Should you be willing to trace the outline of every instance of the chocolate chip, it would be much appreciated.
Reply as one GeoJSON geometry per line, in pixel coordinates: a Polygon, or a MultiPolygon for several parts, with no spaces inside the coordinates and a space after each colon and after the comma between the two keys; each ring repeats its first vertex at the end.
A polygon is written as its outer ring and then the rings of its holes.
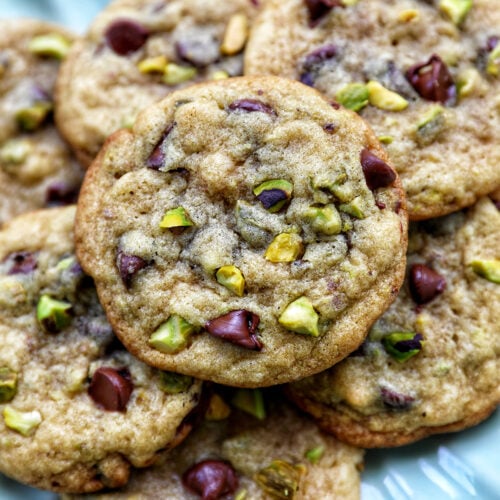
{"type": "Polygon", "coordinates": [[[323,126],[323,130],[328,133],[331,134],[335,133],[337,127],[335,124],[331,123],[328,123],[323,126]]]}
{"type": "Polygon", "coordinates": [[[46,191],[46,205],[50,207],[67,205],[75,203],[77,202],[79,191],[79,187],[71,186],[66,183],[61,181],[62,182],[55,182],[49,185],[46,191]]]}
{"type": "Polygon", "coordinates": [[[133,383],[130,378],[130,374],[126,368],[118,370],[110,367],[100,367],[94,373],[88,391],[89,395],[97,405],[108,411],[125,411],[133,389],[133,383]]]}
{"type": "Polygon", "coordinates": [[[105,32],[105,38],[107,43],[115,53],[123,56],[136,51],[144,45],[149,35],[149,31],[135,21],[125,19],[121,19],[114,22],[108,26],[105,32]]]}
{"type": "Polygon", "coordinates": [[[496,47],[500,41],[500,37],[498,36],[491,36],[487,38],[486,49],[489,52],[493,51],[496,47]]]}
{"type": "Polygon", "coordinates": [[[166,139],[176,124],[176,122],[169,125],[163,134],[161,138],[153,150],[151,154],[148,158],[146,162],[147,167],[156,170],[160,169],[164,165],[165,161],[165,154],[163,145],[166,139]]]}
{"type": "Polygon", "coordinates": [[[360,160],[367,185],[370,190],[374,190],[381,187],[385,187],[393,183],[396,178],[396,174],[390,166],[381,159],[372,153],[366,148],[361,151],[360,160]]]}
{"type": "Polygon", "coordinates": [[[311,26],[315,26],[319,22],[321,18],[328,14],[331,9],[335,7],[342,7],[344,6],[341,0],[305,0],[305,3],[309,11],[310,22],[311,26]]]}
{"type": "Polygon", "coordinates": [[[393,348],[402,353],[403,353],[415,350],[421,350],[422,346],[423,336],[417,333],[413,337],[412,339],[404,340],[399,341],[393,344],[393,348]]]}
{"type": "Polygon", "coordinates": [[[438,55],[433,54],[427,62],[416,64],[408,69],[406,73],[406,77],[418,94],[425,99],[446,104],[453,104],[456,100],[456,87],[452,77],[446,65],[438,55]]]}
{"type": "Polygon", "coordinates": [[[270,189],[264,191],[260,194],[256,196],[262,204],[265,209],[271,208],[281,201],[288,200],[288,196],[286,192],[280,189],[270,189]]]}
{"type": "Polygon", "coordinates": [[[17,252],[8,255],[5,261],[9,261],[12,262],[11,266],[8,272],[9,275],[18,274],[27,274],[33,271],[37,268],[37,259],[34,253],[28,252],[17,252]]]}
{"type": "Polygon", "coordinates": [[[302,72],[299,79],[303,83],[309,86],[314,86],[316,75],[325,62],[335,58],[338,54],[338,47],[332,44],[327,44],[316,49],[307,55],[306,56],[302,64],[302,72]]]}
{"type": "Polygon", "coordinates": [[[381,398],[385,406],[391,409],[400,410],[408,409],[415,400],[415,398],[411,396],[398,393],[392,390],[385,387],[380,387],[381,398]]]}
{"type": "Polygon", "coordinates": [[[377,199],[375,203],[377,207],[381,210],[385,209],[386,208],[386,204],[383,202],[378,200],[377,199]]]}
{"type": "Polygon", "coordinates": [[[255,333],[260,321],[259,316],[249,311],[243,309],[233,311],[212,320],[208,321],[205,325],[206,330],[212,335],[246,348],[254,350],[262,350],[262,345],[255,333]]]}
{"type": "Polygon", "coordinates": [[[238,487],[239,482],[235,471],[229,462],[217,460],[204,460],[188,469],[183,475],[183,484],[190,490],[200,495],[203,500],[217,500],[226,495],[234,493],[238,487]]]}
{"type": "Polygon", "coordinates": [[[145,260],[138,256],[134,255],[130,255],[126,254],[120,250],[117,255],[117,265],[123,282],[127,288],[130,287],[132,279],[137,272],[147,266],[148,264],[145,260]]]}
{"type": "Polygon", "coordinates": [[[233,102],[228,106],[229,110],[234,111],[239,110],[245,112],[262,112],[271,115],[276,115],[276,113],[272,107],[265,103],[259,100],[255,99],[240,99],[233,102]]]}
{"type": "Polygon", "coordinates": [[[446,287],[446,281],[442,276],[432,269],[422,264],[413,264],[410,270],[409,285],[410,291],[414,301],[418,304],[424,304],[429,302],[444,291],[446,287]]]}

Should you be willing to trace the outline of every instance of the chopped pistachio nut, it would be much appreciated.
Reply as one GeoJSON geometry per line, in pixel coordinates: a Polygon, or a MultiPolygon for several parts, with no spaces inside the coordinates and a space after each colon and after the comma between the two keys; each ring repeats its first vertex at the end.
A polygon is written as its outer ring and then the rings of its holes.
{"type": "Polygon", "coordinates": [[[346,203],[339,205],[339,210],[352,216],[359,219],[362,219],[366,217],[366,210],[365,203],[362,197],[358,196],[352,200],[348,203],[346,203]]]}
{"type": "Polygon", "coordinates": [[[262,489],[276,498],[285,499],[293,499],[299,487],[301,476],[304,471],[304,466],[294,466],[287,462],[282,460],[273,460],[269,466],[262,469],[256,473],[255,480],[262,489]]]}
{"type": "Polygon", "coordinates": [[[224,36],[223,41],[220,47],[220,52],[225,55],[234,55],[242,51],[248,37],[249,29],[247,17],[243,14],[234,14],[229,20],[228,24],[227,24],[224,36]]]}
{"type": "Polygon", "coordinates": [[[240,270],[235,266],[229,265],[227,266],[223,266],[217,270],[216,275],[217,282],[235,294],[240,297],[243,296],[244,289],[245,285],[245,280],[240,270]]]}
{"type": "Polygon", "coordinates": [[[172,314],[165,323],[161,324],[157,330],[151,335],[148,342],[150,346],[164,353],[170,354],[173,353],[178,352],[186,347],[191,334],[195,333],[198,329],[197,327],[189,323],[178,315],[172,314]]]}
{"type": "Polygon", "coordinates": [[[394,140],[395,139],[391,136],[387,135],[381,135],[383,136],[379,136],[378,139],[381,143],[387,145],[391,144],[394,140]]]}
{"type": "Polygon", "coordinates": [[[461,24],[465,19],[473,4],[473,0],[440,0],[438,7],[440,11],[444,14],[457,26],[461,24]]]}
{"type": "Polygon", "coordinates": [[[2,404],[11,401],[15,395],[17,391],[17,373],[7,367],[0,367],[0,404],[2,404]]]}
{"type": "Polygon", "coordinates": [[[189,376],[175,373],[173,372],[167,372],[161,371],[159,375],[158,387],[164,392],[168,394],[178,394],[187,391],[191,386],[193,382],[193,378],[189,376]]]}
{"type": "Polygon", "coordinates": [[[175,85],[191,80],[195,78],[197,74],[197,70],[193,67],[181,66],[174,63],[167,63],[164,73],[163,80],[167,85],[175,85]]]}
{"type": "Polygon", "coordinates": [[[235,393],[231,403],[237,408],[251,415],[260,420],[264,420],[266,417],[266,413],[263,395],[259,389],[238,389],[235,393]]]}
{"type": "Polygon", "coordinates": [[[334,204],[329,204],[321,207],[316,207],[312,206],[307,209],[305,213],[305,217],[310,220],[311,227],[316,232],[328,235],[334,235],[340,233],[342,224],[341,218],[334,204]]]}
{"type": "Polygon", "coordinates": [[[470,265],[475,273],[491,282],[495,283],[500,284],[500,260],[496,259],[488,260],[481,260],[477,259],[472,261],[470,265]]]}
{"type": "Polygon", "coordinates": [[[337,92],[335,97],[336,101],[345,107],[354,111],[359,111],[367,105],[369,101],[369,92],[367,86],[361,83],[352,83],[343,87],[337,92]]]}
{"type": "Polygon", "coordinates": [[[369,100],[370,104],[380,109],[391,111],[401,111],[407,108],[409,104],[409,102],[398,94],[382,86],[379,82],[373,81],[369,81],[366,85],[369,95],[369,100]]]}
{"type": "Polygon", "coordinates": [[[42,421],[41,415],[38,411],[24,412],[18,411],[9,406],[6,406],[3,411],[3,416],[7,427],[18,432],[24,436],[29,436],[34,433],[36,429],[42,421]]]}
{"type": "Polygon", "coordinates": [[[168,62],[167,58],[162,55],[161,56],[151,57],[142,60],[136,65],[141,73],[149,74],[150,73],[163,73],[164,75],[168,62]]]}
{"type": "Polygon", "coordinates": [[[460,73],[457,78],[457,83],[458,95],[462,98],[481,93],[487,91],[488,85],[481,75],[477,69],[473,68],[468,68],[460,73]]]}
{"type": "Polygon", "coordinates": [[[15,113],[16,120],[20,128],[25,131],[33,131],[39,128],[43,123],[53,108],[52,103],[45,101],[36,103],[30,107],[20,109],[15,113]]]}
{"type": "Polygon", "coordinates": [[[282,313],[278,320],[281,325],[288,330],[302,334],[310,335],[316,337],[320,336],[318,327],[319,317],[310,300],[307,297],[303,296],[289,304],[282,313]]]}
{"type": "Polygon", "coordinates": [[[44,330],[50,333],[58,333],[71,323],[72,317],[70,313],[72,306],[70,303],[54,299],[48,295],[44,294],[40,298],[37,305],[37,319],[44,330]]]}
{"type": "Polygon", "coordinates": [[[395,359],[400,362],[404,362],[417,354],[421,351],[423,342],[423,336],[420,334],[412,332],[394,332],[382,338],[382,343],[386,351],[395,359]]]}
{"type": "Polygon", "coordinates": [[[58,59],[63,59],[67,54],[71,46],[72,42],[59,33],[49,33],[49,34],[37,36],[32,38],[28,46],[29,51],[39,56],[52,57],[58,59]]]}
{"type": "Polygon", "coordinates": [[[208,407],[205,413],[205,419],[209,421],[219,421],[228,418],[231,412],[231,408],[225,402],[221,396],[215,393],[211,397],[209,402],[208,407]]]}
{"type": "Polygon", "coordinates": [[[121,126],[121,128],[132,129],[136,119],[136,115],[134,114],[127,114],[126,116],[122,117],[121,126]]]}
{"type": "Polygon", "coordinates": [[[416,9],[405,9],[398,14],[398,19],[400,22],[407,23],[416,20],[418,20],[420,16],[420,12],[416,9]]]}
{"type": "Polygon", "coordinates": [[[486,69],[487,73],[493,76],[500,76],[500,43],[498,43],[494,49],[489,53],[486,69]]]}
{"type": "Polygon", "coordinates": [[[218,71],[214,71],[211,75],[211,79],[216,81],[221,80],[223,80],[229,78],[229,73],[223,70],[216,70],[218,71]]]}
{"type": "Polygon", "coordinates": [[[246,489],[240,489],[235,493],[234,500],[246,500],[247,496],[248,493],[246,489]]]}
{"type": "Polygon", "coordinates": [[[444,108],[440,105],[434,105],[428,109],[417,124],[417,128],[416,132],[417,138],[417,142],[422,145],[428,145],[435,141],[439,135],[443,132],[447,125],[444,108]]]}
{"type": "Polygon", "coordinates": [[[61,271],[63,271],[67,269],[75,263],[76,263],[76,259],[73,255],[68,257],[64,258],[58,262],[57,267],[56,265],[56,270],[61,271]]]}
{"type": "Polygon", "coordinates": [[[359,2],[359,0],[342,0],[342,4],[345,6],[352,6],[359,2]]]}
{"type": "Polygon", "coordinates": [[[253,189],[253,193],[267,210],[272,213],[278,212],[291,198],[293,190],[293,184],[286,180],[280,179],[273,179],[262,183],[253,189]]]}
{"type": "Polygon", "coordinates": [[[3,144],[0,150],[0,160],[2,163],[6,163],[18,165],[24,162],[30,153],[32,148],[30,141],[26,139],[10,139],[3,144]]]}
{"type": "Polygon", "coordinates": [[[303,251],[303,245],[301,237],[295,233],[281,233],[275,237],[265,252],[265,258],[271,262],[276,263],[283,263],[295,261],[303,251]]]}
{"type": "Polygon", "coordinates": [[[320,460],[324,453],[325,449],[323,445],[319,445],[306,451],[305,456],[310,463],[315,464],[320,460]]]}
{"type": "Polygon", "coordinates": [[[177,208],[169,210],[165,213],[160,223],[160,228],[190,227],[194,225],[188,215],[186,211],[183,207],[177,207],[177,208]]]}

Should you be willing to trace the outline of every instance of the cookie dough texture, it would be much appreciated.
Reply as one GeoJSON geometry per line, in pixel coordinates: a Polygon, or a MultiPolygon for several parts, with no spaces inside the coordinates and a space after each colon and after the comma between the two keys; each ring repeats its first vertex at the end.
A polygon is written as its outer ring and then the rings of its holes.
{"type": "Polygon", "coordinates": [[[85,37],[75,44],[61,70],[58,82],[56,119],[65,137],[75,150],[82,163],[88,166],[107,137],[118,129],[132,124],[139,111],[175,90],[198,81],[212,79],[215,75],[234,76],[243,74],[241,48],[232,54],[222,53],[226,32],[233,15],[245,19],[237,32],[246,34],[249,22],[257,10],[256,3],[249,0],[178,0],[119,0],[110,3],[96,18],[85,37]],[[114,22],[131,21],[149,33],[143,46],[124,54],[117,54],[106,39],[106,32],[114,22]],[[165,63],[170,63],[194,73],[185,80],[165,82],[165,63]],[[156,60],[156,69],[140,70],[140,62],[156,60]]]}
{"type": "MultiPolygon", "coordinates": [[[[439,1],[397,0],[361,0],[350,6],[335,7],[312,27],[304,0],[269,0],[253,29],[246,49],[245,70],[248,75],[271,74],[296,79],[303,78],[333,100],[348,84],[374,81],[407,100],[409,106],[396,112],[378,107],[376,96],[370,94],[370,103],[359,112],[372,126],[377,136],[385,137],[387,152],[400,176],[407,194],[410,219],[416,220],[439,216],[473,204],[481,196],[491,191],[500,184],[500,99],[500,81],[498,65],[487,70],[487,61],[500,34],[500,3],[495,0],[476,0],[462,24],[456,26],[438,7],[439,1]],[[443,104],[422,98],[408,82],[405,73],[413,65],[426,62],[436,53],[446,64],[454,83],[457,101],[443,104]],[[311,56],[316,50],[329,46],[330,56],[311,56]]],[[[446,2],[461,5],[467,2],[446,2]]]]}
{"type": "MultiPolygon", "coordinates": [[[[250,79],[240,78],[202,84],[177,92],[142,113],[131,131],[120,131],[108,140],[86,177],[78,209],[76,237],[81,264],[95,279],[100,299],[115,330],[130,351],[148,364],[225,384],[250,387],[272,385],[318,372],[343,358],[361,343],[369,326],[392,301],[403,279],[406,236],[405,200],[397,177],[390,186],[369,190],[360,165],[360,152],[367,148],[384,160],[386,156],[368,127],[353,112],[335,109],[314,90],[295,82],[274,78],[250,79]],[[205,323],[241,309],[251,312],[261,320],[254,334],[263,349],[254,351],[207,333],[205,323]],[[149,337],[174,314],[200,330],[189,337],[185,346],[167,354],[148,344],[149,337]],[[310,303],[310,313],[299,320],[317,317],[318,336],[288,330],[277,322],[289,304],[304,296],[310,303]],[[277,213],[266,210],[252,190],[268,180],[284,180],[294,186],[289,204],[277,213]],[[241,297],[217,282],[215,274],[223,266],[236,266],[245,278],[245,291],[241,297]],[[269,260],[268,248],[278,234],[299,242],[296,255],[283,262],[269,260]],[[335,233],[326,234],[314,224],[322,219],[308,218],[315,209],[327,206],[340,222],[335,233]],[[162,228],[165,214],[181,207],[191,223],[190,227],[162,228]],[[142,263],[142,267],[118,266],[124,255],[142,263]],[[336,183],[345,206],[325,187],[336,183]],[[354,210],[355,205],[362,213],[356,217],[342,210],[354,210]]],[[[284,244],[277,252],[278,257],[290,249],[284,244]]]]}
{"type": "Polygon", "coordinates": [[[2,397],[0,405],[0,471],[14,478],[35,487],[61,492],[93,492],[105,487],[122,486],[127,482],[131,465],[138,467],[148,466],[156,461],[159,452],[169,448],[189,429],[181,423],[196,405],[201,386],[197,381],[187,390],[175,395],[164,393],[159,386],[159,372],[139,362],[119,346],[99,304],[92,282],[82,272],[74,256],[72,237],[75,206],[31,213],[14,219],[0,232],[0,367],[17,375],[17,386],[13,398],[7,401],[2,397]],[[128,371],[134,388],[124,411],[105,411],[88,394],[89,381],[96,370],[103,366],[128,371]],[[46,333],[37,321],[36,305],[42,295],[70,303],[72,307],[71,324],[57,333],[46,333]],[[9,426],[7,416],[11,410],[34,416],[35,423],[24,435],[9,426]],[[30,252],[37,265],[32,269],[13,273],[13,255],[30,252]]]}
{"type": "Polygon", "coordinates": [[[0,21],[0,224],[21,213],[39,208],[67,203],[69,198],[74,203],[83,175],[83,171],[58,133],[52,121],[52,115],[49,108],[46,118],[32,130],[25,130],[19,123],[18,113],[37,105],[53,107],[53,90],[60,62],[58,58],[45,55],[38,55],[30,49],[31,42],[37,37],[48,35],[62,36],[70,44],[74,36],[57,26],[40,21],[24,19],[23,20],[0,21]]]}
{"type": "Polygon", "coordinates": [[[321,427],[347,442],[364,447],[396,446],[415,441],[431,434],[461,430],[485,419],[500,401],[500,328],[498,318],[500,303],[500,285],[474,273],[471,263],[478,260],[491,261],[500,257],[500,213],[489,198],[484,198],[467,212],[460,212],[413,226],[410,232],[408,261],[410,266],[416,263],[428,265],[446,279],[446,289],[427,304],[416,307],[405,283],[398,298],[372,329],[358,356],[351,356],[330,370],[291,385],[289,391],[294,401],[316,418],[321,427]],[[383,349],[382,339],[392,332],[416,332],[424,337],[421,351],[401,364],[383,349]]]}

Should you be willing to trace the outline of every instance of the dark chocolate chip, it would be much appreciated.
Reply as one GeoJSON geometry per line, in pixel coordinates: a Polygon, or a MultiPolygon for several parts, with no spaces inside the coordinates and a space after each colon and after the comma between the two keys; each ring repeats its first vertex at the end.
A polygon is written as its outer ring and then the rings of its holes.
{"type": "Polygon", "coordinates": [[[500,41],[500,37],[498,36],[491,36],[487,38],[486,49],[488,52],[492,52],[496,47],[500,41]]]}
{"type": "Polygon", "coordinates": [[[59,182],[55,182],[49,185],[46,191],[46,205],[50,207],[67,205],[75,203],[77,202],[79,191],[79,187],[71,186],[61,181],[59,182]]]}
{"type": "Polygon", "coordinates": [[[313,87],[315,82],[315,80],[314,76],[312,72],[306,72],[301,74],[299,79],[301,83],[305,84],[305,85],[313,87]]]}
{"type": "Polygon", "coordinates": [[[105,38],[107,43],[115,53],[122,56],[138,50],[144,45],[149,35],[148,30],[138,23],[134,21],[126,19],[120,19],[122,20],[117,20],[108,26],[105,32],[105,38]]]}
{"type": "Polygon", "coordinates": [[[148,265],[146,261],[140,257],[135,255],[130,255],[126,254],[120,250],[117,255],[117,265],[123,282],[127,288],[130,287],[132,279],[136,273],[148,265]]]}
{"type": "Polygon", "coordinates": [[[385,209],[386,207],[385,203],[381,201],[377,200],[376,201],[375,203],[377,207],[381,210],[385,209]]]}
{"type": "Polygon", "coordinates": [[[319,22],[321,18],[328,14],[332,8],[337,7],[342,7],[344,6],[341,0],[305,0],[305,3],[309,11],[310,22],[311,26],[315,26],[319,22]]]}
{"type": "Polygon", "coordinates": [[[454,104],[456,100],[456,87],[452,77],[446,65],[438,55],[433,54],[427,62],[415,64],[407,70],[406,77],[418,94],[425,99],[446,104],[454,104]]]}
{"type": "Polygon", "coordinates": [[[370,190],[374,190],[381,187],[385,187],[393,183],[396,178],[396,173],[390,166],[381,159],[372,153],[366,148],[361,151],[360,160],[367,185],[370,190]]]}
{"type": "Polygon", "coordinates": [[[289,197],[286,192],[280,189],[269,189],[261,192],[257,197],[262,204],[265,209],[269,209],[273,207],[280,202],[288,199],[289,197]]]}
{"type": "Polygon", "coordinates": [[[8,275],[19,274],[27,274],[33,271],[37,268],[37,259],[35,254],[30,252],[16,252],[8,255],[5,261],[9,261],[12,262],[10,269],[8,271],[8,275]]]}
{"type": "Polygon", "coordinates": [[[400,352],[404,353],[415,350],[422,350],[422,344],[423,338],[422,334],[416,333],[412,339],[402,340],[393,344],[393,348],[400,352]]]}
{"type": "Polygon", "coordinates": [[[271,115],[276,115],[276,113],[272,107],[265,103],[259,100],[255,99],[240,99],[233,102],[228,106],[229,110],[233,111],[237,110],[250,113],[251,112],[262,112],[271,115]]]}
{"type": "Polygon", "coordinates": [[[183,484],[190,490],[200,495],[203,500],[217,500],[226,495],[232,494],[237,490],[239,482],[235,471],[229,462],[217,460],[205,460],[194,465],[183,474],[183,484]]]}
{"type": "Polygon", "coordinates": [[[88,390],[88,394],[97,405],[108,411],[125,411],[133,389],[133,383],[130,378],[130,374],[126,368],[118,370],[110,367],[100,367],[94,373],[88,390]]]}
{"type": "Polygon", "coordinates": [[[418,304],[424,304],[429,302],[444,291],[446,287],[446,281],[442,276],[432,269],[422,264],[413,264],[410,270],[409,285],[410,291],[414,301],[418,304]]]}
{"type": "Polygon", "coordinates": [[[392,390],[385,387],[380,387],[381,398],[385,406],[391,409],[400,410],[408,409],[415,400],[415,398],[411,396],[398,393],[392,390]]]}
{"type": "Polygon", "coordinates": [[[205,328],[211,335],[222,338],[222,339],[243,347],[254,350],[262,350],[262,345],[255,333],[260,321],[259,316],[249,311],[243,309],[232,311],[224,315],[209,321],[205,324],[205,328]]]}
{"type": "Polygon", "coordinates": [[[337,130],[337,126],[336,125],[332,123],[329,123],[325,125],[324,124],[323,128],[327,133],[332,134],[337,130]]]}
{"type": "Polygon", "coordinates": [[[320,69],[325,63],[327,61],[336,57],[338,53],[338,47],[332,44],[327,44],[316,49],[306,56],[302,64],[302,71],[299,78],[301,82],[309,86],[314,86],[316,76],[320,69]]]}
{"type": "Polygon", "coordinates": [[[173,123],[169,125],[163,134],[161,138],[153,150],[151,154],[148,158],[146,162],[147,167],[156,170],[160,169],[164,165],[165,161],[165,154],[163,146],[166,139],[176,124],[174,121],[173,123]]]}

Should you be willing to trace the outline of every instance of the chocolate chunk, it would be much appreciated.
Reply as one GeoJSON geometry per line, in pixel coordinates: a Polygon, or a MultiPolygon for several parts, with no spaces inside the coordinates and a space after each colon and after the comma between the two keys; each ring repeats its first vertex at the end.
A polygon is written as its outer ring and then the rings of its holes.
{"type": "Polygon", "coordinates": [[[409,282],[410,291],[414,301],[418,304],[424,304],[429,302],[444,291],[446,287],[446,281],[442,276],[432,269],[422,264],[415,264],[411,266],[409,282]]]}
{"type": "Polygon", "coordinates": [[[67,205],[75,203],[77,202],[79,191],[79,187],[71,186],[61,181],[59,182],[55,182],[49,185],[46,191],[46,205],[50,207],[67,205]]]}
{"type": "Polygon", "coordinates": [[[136,51],[144,45],[149,35],[148,30],[141,25],[134,21],[126,19],[122,19],[114,22],[108,26],[105,32],[105,38],[107,43],[115,53],[123,56],[136,51]]]}
{"type": "Polygon", "coordinates": [[[333,44],[327,44],[316,49],[306,56],[302,64],[302,72],[300,76],[300,81],[309,86],[314,86],[316,75],[325,62],[335,58],[338,54],[338,48],[333,44]]]}
{"type": "Polygon", "coordinates": [[[309,11],[310,21],[311,26],[315,26],[319,22],[321,18],[328,14],[331,9],[335,7],[342,7],[344,6],[341,0],[305,0],[305,3],[309,11]]]}
{"type": "Polygon", "coordinates": [[[206,330],[212,335],[240,346],[254,350],[262,350],[262,345],[255,333],[260,321],[259,316],[249,311],[243,309],[233,311],[212,320],[208,321],[205,325],[206,330]]]}
{"type": "Polygon", "coordinates": [[[498,36],[491,36],[487,38],[486,49],[489,52],[493,51],[496,47],[500,41],[500,37],[498,36]]]}
{"type": "Polygon", "coordinates": [[[100,367],[94,373],[88,390],[88,394],[98,406],[108,411],[125,411],[133,389],[133,383],[131,380],[129,371],[126,368],[118,370],[110,367],[100,367]]]}
{"type": "Polygon", "coordinates": [[[433,54],[427,62],[416,64],[408,69],[406,73],[406,77],[418,94],[425,99],[446,104],[454,104],[456,100],[456,87],[452,77],[446,65],[438,55],[433,54]]]}
{"type": "Polygon", "coordinates": [[[385,387],[380,387],[380,392],[381,398],[385,406],[391,409],[400,410],[408,409],[415,400],[415,398],[411,396],[398,393],[392,390],[385,387]]]}
{"type": "Polygon", "coordinates": [[[27,274],[33,271],[37,268],[37,259],[34,253],[28,252],[16,252],[8,255],[5,261],[11,261],[12,264],[8,272],[9,275],[18,274],[27,274]]]}
{"type": "Polygon", "coordinates": [[[165,154],[163,146],[166,139],[176,124],[174,121],[173,123],[169,125],[163,134],[160,140],[157,144],[148,158],[146,162],[147,167],[156,170],[160,169],[164,165],[165,161],[165,154]]]}
{"type": "Polygon", "coordinates": [[[390,166],[378,157],[372,153],[365,147],[361,152],[360,159],[363,171],[368,188],[373,191],[374,190],[381,187],[385,187],[393,183],[396,178],[396,174],[390,166]]]}
{"type": "Polygon", "coordinates": [[[337,129],[337,127],[335,124],[331,123],[328,123],[323,126],[323,130],[328,133],[331,134],[335,133],[337,129]]]}
{"type": "Polygon", "coordinates": [[[148,264],[145,260],[138,256],[134,255],[130,255],[126,254],[120,250],[117,255],[117,265],[123,282],[128,289],[131,284],[132,279],[137,272],[147,266],[148,264]]]}
{"type": "Polygon", "coordinates": [[[397,350],[403,353],[415,350],[421,350],[422,346],[423,336],[417,333],[413,337],[412,339],[398,341],[398,342],[394,343],[393,347],[397,350]]]}
{"type": "Polygon", "coordinates": [[[268,209],[276,205],[276,204],[289,198],[286,192],[280,189],[270,189],[264,191],[260,194],[257,197],[262,204],[265,209],[268,209]]]}
{"type": "Polygon", "coordinates": [[[183,484],[190,490],[200,495],[203,500],[217,500],[226,495],[232,494],[237,490],[239,482],[235,471],[231,464],[227,462],[218,460],[204,460],[188,469],[183,475],[183,484]]]}
{"type": "Polygon", "coordinates": [[[299,79],[301,83],[305,84],[305,85],[313,87],[315,82],[314,74],[311,72],[306,72],[301,74],[299,79]]]}
{"type": "Polygon", "coordinates": [[[271,115],[276,115],[276,113],[272,107],[265,103],[259,100],[255,99],[240,99],[233,102],[228,106],[229,110],[234,111],[239,110],[245,112],[262,112],[271,115]]]}

